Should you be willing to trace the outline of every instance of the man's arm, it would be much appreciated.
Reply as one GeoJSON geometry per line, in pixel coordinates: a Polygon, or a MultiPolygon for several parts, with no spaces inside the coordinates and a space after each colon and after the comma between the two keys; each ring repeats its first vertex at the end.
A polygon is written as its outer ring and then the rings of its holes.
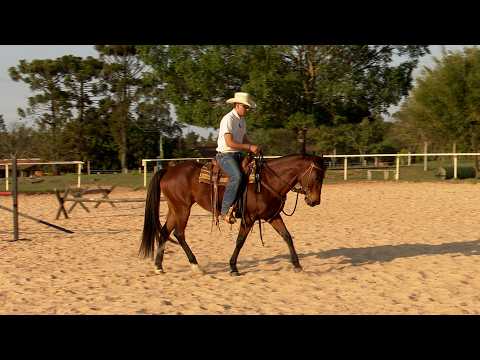
{"type": "Polygon", "coordinates": [[[236,143],[233,138],[232,134],[228,133],[224,134],[226,145],[236,150],[242,150],[250,152],[257,153],[260,149],[258,145],[247,143],[245,143],[246,137],[247,136],[244,136],[243,141],[243,143],[236,143]]]}

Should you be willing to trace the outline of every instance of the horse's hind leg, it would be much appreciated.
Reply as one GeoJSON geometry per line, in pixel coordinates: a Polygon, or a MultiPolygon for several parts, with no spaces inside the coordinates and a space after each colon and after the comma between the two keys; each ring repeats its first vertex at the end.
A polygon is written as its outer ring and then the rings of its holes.
{"type": "Polygon", "coordinates": [[[204,273],[199,267],[196,258],[187,243],[185,239],[185,230],[188,220],[190,213],[190,208],[186,209],[176,210],[177,221],[175,226],[174,235],[177,239],[179,243],[182,247],[187,256],[189,262],[193,271],[197,273],[204,273]]]}
{"type": "Polygon", "coordinates": [[[160,242],[158,245],[157,253],[155,259],[155,271],[157,274],[164,273],[163,266],[163,260],[165,248],[166,243],[175,225],[175,219],[170,210],[167,214],[167,218],[165,223],[162,227],[161,232],[160,242]]]}
{"type": "Polygon", "coordinates": [[[294,247],[292,238],[285,225],[280,215],[277,215],[274,219],[269,222],[273,227],[286,242],[290,251],[291,259],[295,271],[298,272],[302,270],[297,254],[294,247]]]}

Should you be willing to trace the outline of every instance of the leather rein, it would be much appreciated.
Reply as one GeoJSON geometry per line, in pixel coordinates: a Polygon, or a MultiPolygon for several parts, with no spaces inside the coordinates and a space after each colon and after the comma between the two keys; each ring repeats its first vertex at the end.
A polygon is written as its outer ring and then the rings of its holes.
{"type": "MultiPolygon", "coordinates": [[[[283,207],[286,201],[286,196],[287,195],[283,196],[270,186],[260,179],[261,184],[265,187],[277,197],[281,199],[281,204],[278,211],[266,222],[269,222],[281,212],[287,216],[292,216],[295,212],[297,206],[299,194],[304,194],[308,196],[311,185],[311,176],[313,169],[317,169],[321,170],[322,168],[314,164],[313,160],[309,167],[299,176],[294,178],[294,181],[300,183],[301,190],[295,190],[297,193],[295,205],[293,210],[291,214],[287,214],[283,209],[283,207]],[[303,179],[308,173],[307,183],[305,186],[301,183],[303,179]]],[[[277,174],[265,163],[264,169],[267,169],[287,186],[287,192],[292,189],[295,184],[294,182],[286,182],[277,174]]]]}

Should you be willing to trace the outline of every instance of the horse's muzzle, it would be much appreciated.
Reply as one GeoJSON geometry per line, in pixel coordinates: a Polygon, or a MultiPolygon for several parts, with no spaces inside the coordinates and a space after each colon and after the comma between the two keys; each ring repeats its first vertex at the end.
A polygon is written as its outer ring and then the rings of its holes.
{"type": "Polygon", "coordinates": [[[320,200],[319,198],[317,201],[313,201],[307,198],[305,198],[305,202],[311,207],[313,207],[319,205],[321,201],[320,200]]]}

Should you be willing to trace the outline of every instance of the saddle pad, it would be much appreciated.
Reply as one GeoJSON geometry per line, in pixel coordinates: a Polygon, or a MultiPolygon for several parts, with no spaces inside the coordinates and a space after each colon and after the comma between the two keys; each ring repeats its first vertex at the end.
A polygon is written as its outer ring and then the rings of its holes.
{"type": "MultiPolygon", "coordinates": [[[[210,176],[212,164],[211,163],[207,163],[202,166],[199,177],[199,182],[202,183],[211,184],[210,176]]],[[[229,176],[220,169],[218,185],[221,186],[225,186],[228,182],[229,176]]],[[[253,163],[254,168],[253,169],[250,174],[249,179],[249,183],[255,183],[255,170],[254,172],[255,167],[255,163],[253,163]]]]}

